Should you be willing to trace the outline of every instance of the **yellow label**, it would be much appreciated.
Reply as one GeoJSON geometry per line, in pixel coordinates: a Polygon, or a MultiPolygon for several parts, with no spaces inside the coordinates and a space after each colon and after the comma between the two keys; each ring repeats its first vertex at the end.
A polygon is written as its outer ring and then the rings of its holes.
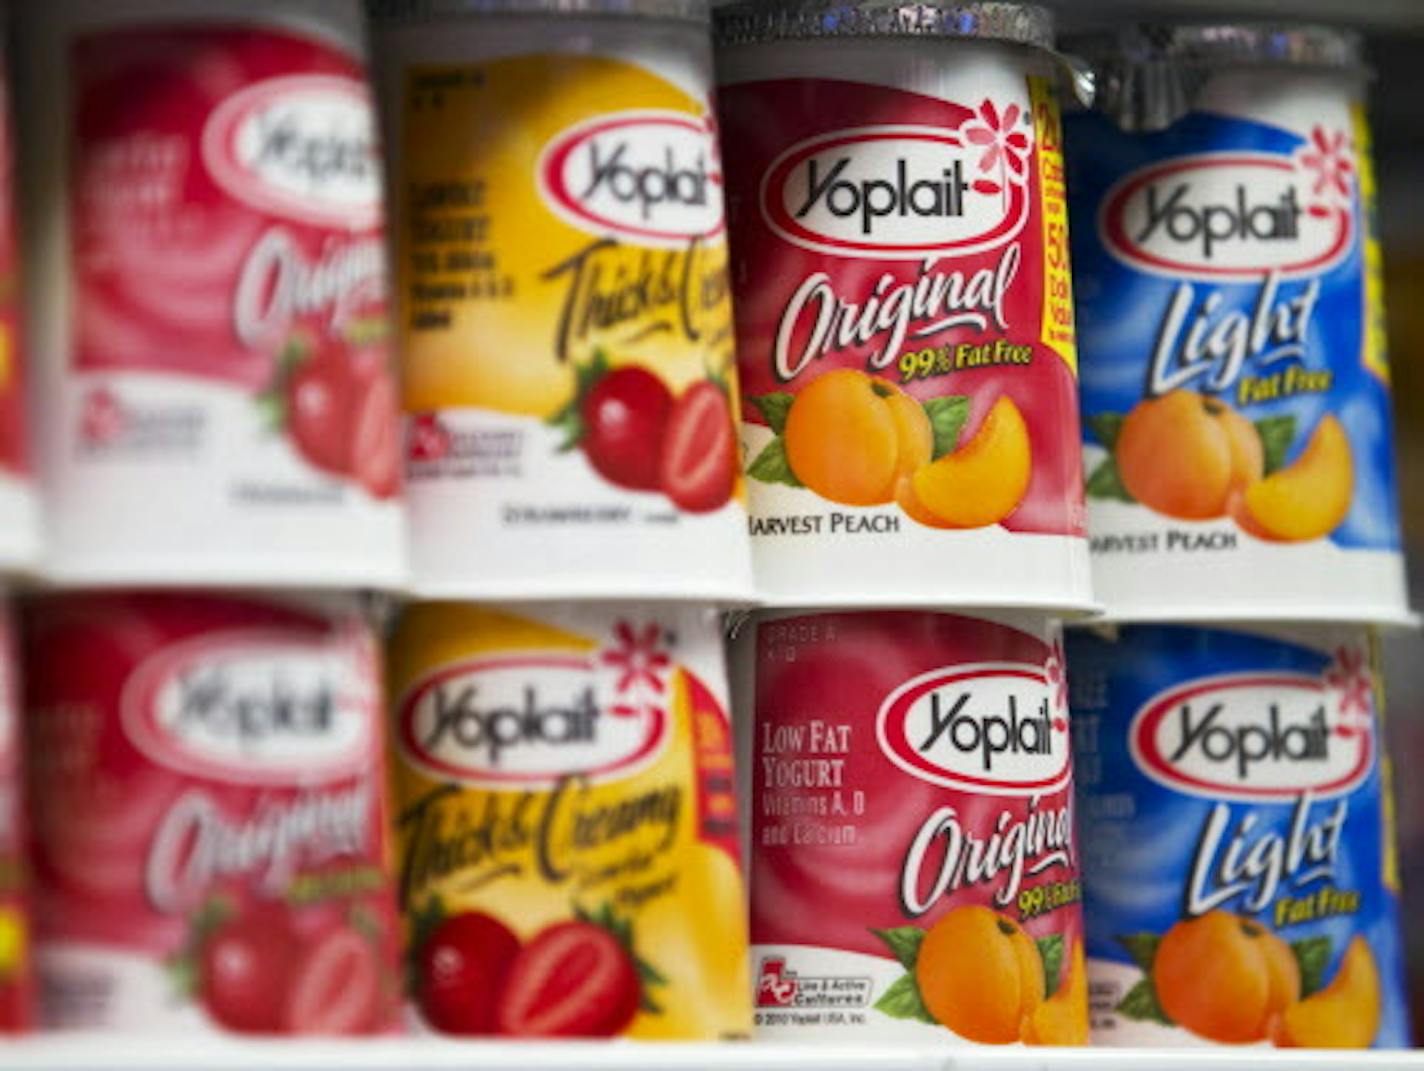
{"type": "Polygon", "coordinates": [[[1076,373],[1077,363],[1068,233],[1068,214],[1062,152],[1062,128],[1057,100],[1049,80],[1033,76],[1029,81],[1035,129],[1035,147],[1042,190],[1043,262],[1043,280],[1042,342],[1057,352],[1076,373]]]}
{"type": "Polygon", "coordinates": [[[698,380],[714,379],[736,394],[720,167],[712,122],[703,101],[638,65],[596,56],[526,55],[467,65],[417,67],[406,75],[399,182],[403,216],[398,231],[396,272],[403,303],[405,398],[411,411],[468,406],[556,421],[601,370],[635,364],[650,370],[676,395],[698,380]]]}
{"type": "Polygon", "coordinates": [[[1351,109],[1351,113],[1359,180],[1363,259],[1363,335],[1361,349],[1365,366],[1387,384],[1390,380],[1384,296],[1384,278],[1383,255],[1378,237],[1377,182],[1373,164],[1373,137],[1364,106],[1356,102],[1351,109]]]}
{"type": "MultiPolygon", "coordinates": [[[[750,1028],[744,888],[737,849],[729,723],[716,681],[708,681],[684,663],[720,650],[715,625],[676,611],[605,613],[591,610],[539,617],[456,605],[424,604],[407,612],[391,651],[400,890],[417,962],[446,920],[475,911],[498,919],[520,943],[487,1031],[510,1034],[599,1033],[650,1039],[709,1039],[745,1035],[750,1028]],[[572,970],[574,995],[533,997],[541,978],[572,970]]],[[[413,997],[428,1021],[432,1016],[418,978],[413,997]]]]}

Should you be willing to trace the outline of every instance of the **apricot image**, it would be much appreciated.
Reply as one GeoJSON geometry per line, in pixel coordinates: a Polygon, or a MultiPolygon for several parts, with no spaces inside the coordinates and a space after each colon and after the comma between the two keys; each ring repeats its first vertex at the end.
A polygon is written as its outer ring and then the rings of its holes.
{"type": "Polygon", "coordinates": [[[923,407],[892,383],[857,370],[845,369],[824,373],[799,392],[787,415],[783,439],[788,463],[799,482],[822,497],[844,505],[867,506],[891,502],[899,477],[915,470],[933,455],[933,431],[923,407]]]}
{"type": "Polygon", "coordinates": [[[1264,1040],[1273,1019],[1300,996],[1299,968],[1289,947],[1278,936],[1260,924],[1223,911],[1216,911],[1174,924],[1161,939],[1153,964],[1152,979],[1161,1008],[1178,1024],[1203,1037],[1228,1044],[1264,1040]]]}
{"type": "Polygon", "coordinates": [[[1085,954],[1082,942],[1077,942],[1069,956],[1067,976],[1060,981],[1058,990],[1025,1019],[1022,1030],[1022,1039],[1027,1045],[1064,1045],[1079,1046],[1089,1044],[1088,986],[1085,954]]]}
{"type": "Polygon", "coordinates": [[[982,906],[962,906],[951,911],[934,924],[923,939],[914,973],[924,1005],[936,1020],[964,1038],[981,1043],[1004,1044],[1019,1040],[1024,1019],[1033,1016],[1044,1000],[1044,973],[1037,947],[1017,923],[982,906]]]}
{"type": "Polygon", "coordinates": [[[1224,516],[1231,493],[1262,477],[1265,456],[1258,431],[1250,421],[1221,401],[1186,390],[1175,390],[1161,397],[1141,401],[1128,413],[1118,434],[1114,454],[1123,485],[1136,500],[1157,512],[1183,519],[1201,520],[1224,516]]]}
{"type": "Polygon", "coordinates": [[[897,501],[912,518],[935,527],[972,528],[996,524],[1016,508],[1026,492],[1032,469],[1032,455],[1027,426],[1019,408],[1005,395],[994,403],[974,436],[955,451],[917,468],[908,482],[897,488],[897,501]]]}
{"type": "Polygon", "coordinates": [[[1317,426],[1305,448],[1295,462],[1249,485],[1232,499],[1231,513],[1244,530],[1262,539],[1286,542],[1313,540],[1327,535],[1341,523],[1349,511],[1353,495],[1353,462],[1349,442],[1343,428],[1334,416],[1326,415],[1317,426]]]}
{"type": "Polygon", "coordinates": [[[1329,1048],[1366,1048],[1372,1043],[1380,1025],[1380,984],[1377,966],[1368,944],[1363,937],[1356,936],[1347,948],[1338,971],[1329,985],[1308,997],[1288,1005],[1272,1025],[1271,1037],[1277,1045],[1287,1047],[1329,1048]]]}

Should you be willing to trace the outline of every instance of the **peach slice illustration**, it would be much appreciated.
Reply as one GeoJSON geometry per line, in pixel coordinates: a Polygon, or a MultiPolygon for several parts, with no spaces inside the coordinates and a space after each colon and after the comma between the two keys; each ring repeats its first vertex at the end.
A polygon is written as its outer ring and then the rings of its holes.
{"type": "Polygon", "coordinates": [[[1308,997],[1287,1006],[1273,1024],[1272,1039],[1278,1046],[1318,1048],[1365,1048],[1371,1044],[1380,1025],[1381,995],[1378,969],[1368,944],[1362,936],[1356,936],[1347,948],[1339,969],[1329,985],[1308,997]]]}
{"type": "Polygon", "coordinates": [[[1070,955],[1067,974],[1056,992],[1042,1003],[1031,1015],[1025,1017],[1021,1037],[1025,1043],[1035,1045],[1086,1045],[1089,1041],[1088,987],[1084,949],[1081,942],[1076,942],[1070,955]]]}
{"type": "Polygon", "coordinates": [[[907,514],[920,523],[943,528],[976,528],[998,523],[1016,508],[1026,492],[1032,471],[1032,452],[1027,426],[1019,408],[1005,395],[994,403],[974,437],[951,453],[919,466],[909,479],[902,479],[896,487],[896,499],[907,514]]]}
{"type": "Polygon", "coordinates": [[[1308,541],[1328,535],[1343,521],[1351,505],[1354,481],[1351,448],[1343,427],[1333,415],[1327,415],[1320,421],[1301,455],[1290,465],[1254,482],[1233,496],[1230,512],[1244,530],[1262,539],[1284,542],[1308,541]]]}

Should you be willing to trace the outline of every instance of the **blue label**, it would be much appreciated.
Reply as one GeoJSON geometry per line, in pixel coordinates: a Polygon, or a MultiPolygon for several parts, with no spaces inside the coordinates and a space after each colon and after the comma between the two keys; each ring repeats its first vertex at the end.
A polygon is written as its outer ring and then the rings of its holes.
{"type": "Polygon", "coordinates": [[[1397,902],[1384,810],[1372,655],[1363,633],[1336,629],[1309,646],[1239,631],[1170,626],[1121,628],[1116,640],[1088,631],[1072,631],[1067,640],[1095,1039],[1123,1044],[1171,1044],[1176,1030],[1217,1042],[1397,1047],[1409,1044],[1397,902]]]}
{"type": "Polygon", "coordinates": [[[1230,554],[1248,546],[1328,540],[1342,549],[1396,550],[1399,544],[1388,376],[1374,276],[1368,136],[1360,111],[1342,100],[1296,128],[1199,111],[1158,133],[1129,135],[1098,113],[1080,113],[1067,119],[1068,170],[1089,499],[1096,553],[1142,550],[1141,535],[1162,521],[1162,550],[1173,522],[1219,521],[1220,539],[1190,548],[1230,554]],[[1137,512],[1095,510],[1104,503],[1142,508],[1137,512]]]}

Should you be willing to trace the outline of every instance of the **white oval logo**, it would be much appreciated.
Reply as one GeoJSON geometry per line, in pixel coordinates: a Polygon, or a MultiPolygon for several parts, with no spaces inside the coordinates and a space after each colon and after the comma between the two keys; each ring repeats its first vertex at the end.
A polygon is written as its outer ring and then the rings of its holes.
{"type": "Polygon", "coordinates": [[[1348,168],[1324,186],[1316,173],[1297,158],[1253,151],[1185,156],[1144,168],[1118,183],[1107,195],[1098,224],[1105,247],[1123,262],[1152,273],[1211,281],[1258,278],[1271,271],[1290,278],[1324,272],[1348,255],[1355,245],[1354,181],[1348,168]]]}
{"type": "Polygon", "coordinates": [[[370,667],[348,646],[278,631],[251,631],[215,636],[177,645],[143,664],[124,688],[121,714],[133,744],[158,763],[197,776],[238,783],[304,783],[362,769],[374,753],[379,698],[370,667]]]}
{"type": "Polygon", "coordinates": [[[1042,667],[1016,663],[988,663],[946,668],[926,673],[903,684],[884,701],[878,714],[877,737],[883,752],[900,768],[925,781],[967,791],[1009,795],[1051,793],[1067,785],[1071,766],[1067,714],[1056,708],[1053,690],[1042,667]]]}
{"type": "Polygon", "coordinates": [[[647,109],[611,113],[564,130],[546,146],[536,167],[541,195],[555,212],[577,228],[598,237],[619,236],[636,244],[674,247],[719,235],[724,228],[722,177],[715,138],[709,124],[685,112],[647,109]]]}
{"type": "Polygon", "coordinates": [[[488,787],[549,787],[567,775],[577,774],[595,781],[627,776],[656,758],[668,740],[667,711],[658,703],[625,701],[617,696],[618,670],[608,668],[593,657],[538,652],[462,661],[431,674],[408,692],[397,713],[397,743],[410,762],[433,776],[488,787]]]}
{"type": "Polygon", "coordinates": [[[1130,725],[1129,746],[1135,762],[1147,776],[1176,791],[1210,799],[1293,800],[1306,790],[1323,797],[1348,793],[1369,775],[1372,768],[1374,740],[1372,705],[1366,701],[1363,709],[1347,717],[1341,715],[1339,698],[1319,678],[1306,674],[1279,672],[1230,674],[1196,680],[1161,694],[1138,711],[1130,725]]]}
{"type": "Polygon", "coordinates": [[[365,86],[353,79],[330,75],[306,75],[275,78],[255,84],[225,100],[210,116],[202,137],[202,155],[209,172],[225,190],[254,208],[321,225],[361,228],[373,225],[380,217],[381,183],[371,102],[365,86]]]}
{"type": "Polygon", "coordinates": [[[768,225],[785,240],[807,249],[837,256],[901,259],[948,255],[961,256],[995,249],[1014,239],[1022,231],[1029,211],[1028,162],[1031,145],[1027,132],[1017,131],[1023,149],[1003,147],[989,176],[980,173],[986,150],[970,145],[961,131],[929,126],[885,125],[839,131],[802,141],[778,157],[768,169],[761,186],[761,210],[768,225]]]}

